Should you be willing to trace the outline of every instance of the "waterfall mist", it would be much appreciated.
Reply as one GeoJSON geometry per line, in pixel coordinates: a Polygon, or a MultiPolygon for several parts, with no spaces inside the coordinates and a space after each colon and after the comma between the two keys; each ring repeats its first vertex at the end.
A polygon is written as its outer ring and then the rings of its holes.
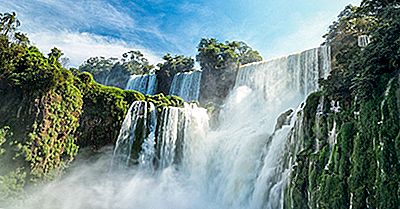
{"type": "Polygon", "coordinates": [[[283,194],[291,168],[291,147],[299,146],[296,139],[301,113],[301,104],[310,93],[318,89],[318,80],[327,76],[330,69],[329,47],[321,47],[279,59],[242,66],[239,70],[235,87],[227,98],[219,116],[220,125],[212,129],[208,129],[208,117],[205,109],[186,104],[185,108],[165,108],[158,114],[159,120],[155,121],[155,108],[150,103],[138,102],[133,104],[124,122],[115,150],[108,150],[94,163],[83,163],[76,165],[64,178],[40,187],[30,192],[24,202],[12,203],[14,208],[47,209],[68,209],[107,208],[130,209],[136,208],[211,209],[274,209],[283,207],[283,194]],[[280,114],[289,109],[295,109],[286,116],[281,128],[275,130],[276,120],[280,114]]]}

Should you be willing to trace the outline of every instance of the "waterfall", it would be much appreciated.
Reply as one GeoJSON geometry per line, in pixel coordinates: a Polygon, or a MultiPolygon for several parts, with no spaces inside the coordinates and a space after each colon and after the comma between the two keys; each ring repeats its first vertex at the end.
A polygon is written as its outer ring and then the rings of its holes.
{"type": "Polygon", "coordinates": [[[111,75],[111,73],[108,73],[108,74],[105,79],[104,84],[105,85],[107,86],[109,83],[109,79],[111,75]]]}
{"type": "Polygon", "coordinates": [[[286,159],[289,155],[287,147],[296,147],[297,151],[300,145],[292,144],[297,142],[291,142],[292,133],[298,119],[297,114],[302,110],[294,111],[289,117],[291,123],[274,132],[275,122],[279,115],[286,110],[296,108],[304,101],[308,94],[319,89],[318,80],[327,76],[330,66],[329,47],[322,47],[270,61],[254,63],[242,66],[239,70],[236,82],[236,86],[221,112],[220,119],[221,123],[219,128],[208,135],[215,143],[210,159],[211,165],[207,174],[211,185],[208,190],[227,206],[233,208],[282,208],[283,194],[286,185],[290,169],[286,159]]]}
{"type": "Polygon", "coordinates": [[[143,102],[133,102],[124,121],[114,150],[113,161],[113,168],[118,167],[127,168],[138,163],[141,170],[153,171],[155,167],[161,170],[180,163],[184,157],[187,146],[185,146],[186,140],[190,140],[193,129],[200,129],[206,131],[208,127],[208,117],[205,109],[199,108],[194,104],[185,104],[184,108],[170,107],[164,107],[159,115],[153,103],[143,102]],[[195,123],[197,128],[193,128],[195,123]]]}
{"type": "Polygon", "coordinates": [[[154,104],[150,103],[149,102],[150,108],[149,106],[150,115],[149,122],[145,125],[147,125],[146,129],[148,130],[148,133],[146,137],[145,137],[141,146],[141,150],[139,156],[139,165],[140,165],[142,169],[152,170],[154,169],[154,165],[155,149],[156,136],[157,120],[157,112],[154,106],[154,104]]]}
{"type": "Polygon", "coordinates": [[[363,48],[367,47],[370,42],[370,36],[366,35],[361,35],[359,36],[358,37],[358,46],[362,48],[363,48]]]}
{"type": "Polygon", "coordinates": [[[162,115],[162,125],[160,131],[158,143],[159,147],[159,168],[166,168],[170,166],[174,163],[175,159],[176,152],[179,145],[178,141],[179,133],[182,129],[182,123],[185,121],[180,120],[179,113],[180,115],[180,108],[164,108],[162,115]]]}
{"type": "Polygon", "coordinates": [[[268,106],[273,106],[274,116],[290,108],[294,108],[303,101],[308,94],[318,89],[319,87],[318,82],[320,78],[326,78],[331,70],[330,46],[324,46],[285,57],[269,61],[254,63],[242,66],[239,71],[236,82],[236,87],[242,86],[246,86],[259,93],[264,99],[268,106]]]}
{"type": "Polygon", "coordinates": [[[114,149],[112,168],[124,168],[120,173],[124,174],[128,170],[122,181],[111,174],[101,178],[97,174],[91,174],[85,171],[70,181],[74,182],[84,177],[95,176],[84,184],[72,184],[66,181],[66,185],[73,185],[73,192],[64,192],[65,185],[51,187],[51,192],[58,191],[61,195],[68,194],[67,198],[53,197],[38,191],[40,199],[34,198],[29,206],[31,208],[52,209],[57,202],[64,208],[97,208],[101,209],[112,208],[127,209],[136,208],[215,209],[282,209],[290,173],[296,160],[296,154],[303,148],[303,103],[307,95],[319,89],[318,80],[327,76],[330,68],[330,57],[329,47],[321,47],[274,60],[250,64],[240,67],[235,84],[221,110],[218,127],[208,128],[208,111],[193,104],[186,104],[182,108],[172,107],[156,108],[149,102],[134,102],[127,113],[114,149]],[[277,117],[283,122],[276,126],[277,117]],[[85,204],[78,204],[81,200],[85,204]]]}
{"type": "MultiPolygon", "coordinates": [[[[283,207],[283,198],[295,152],[301,149],[301,132],[298,127],[302,124],[302,106],[298,107],[311,92],[318,90],[318,80],[326,77],[330,69],[330,52],[329,47],[320,47],[278,59],[251,64],[240,67],[235,86],[221,111],[220,118],[220,123],[216,129],[210,130],[194,137],[188,137],[199,129],[189,129],[191,121],[194,117],[189,114],[196,110],[187,106],[184,108],[164,107],[159,115],[159,124],[157,124],[156,151],[151,159],[157,159],[156,166],[161,173],[169,168],[174,167],[178,169],[174,175],[185,176],[184,183],[193,186],[205,196],[211,198],[211,202],[219,202],[223,208],[237,208],[274,209],[283,207]],[[283,111],[287,111],[283,117],[287,117],[279,128],[275,130],[276,120],[283,111]],[[295,112],[287,109],[297,109],[295,112]]],[[[171,92],[178,89],[181,93],[184,86],[190,86],[182,95],[189,95],[192,82],[195,76],[201,77],[193,73],[184,73],[175,76],[171,92]]],[[[207,130],[203,124],[201,130],[207,130]]]]}
{"type": "Polygon", "coordinates": [[[156,92],[157,84],[157,79],[155,74],[146,74],[144,75],[131,75],[130,79],[128,81],[126,88],[128,90],[135,90],[140,92],[144,94],[148,94],[152,95],[156,92]]]}
{"type": "Polygon", "coordinates": [[[201,71],[191,71],[193,72],[189,72],[179,73],[174,76],[171,86],[169,94],[171,95],[175,95],[180,97],[186,101],[197,101],[199,97],[200,87],[201,75],[201,71]]]}
{"type": "Polygon", "coordinates": [[[299,125],[298,123],[302,118],[298,116],[302,114],[302,107],[300,107],[287,118],[290,118],[290,123],[273,133],[264,149],[263,156],[263,164],[255,184],[255,189],[252,197],[251,208],[266,208],[270,209],[281,208],[283,207],[283,199],[285,190],[289,176],[293,158],[295,157],[289,154],[296,153],[299,149],[299,141],[294,139],[297,135],[297,131],[302,131],[295,127],[299,125]]]}
{"type": "Polygon", "coordinates": [[[155,131],[154,127],[157,121],[155,117],[155,106],[151,103],[137,101],[132,104],[123,122],[113,155],[113,168],[118,167],[126,167],[139,161],[140,165],[147,167],[151,164],[154,147],[154,137],[155,131]],[[140,147],[143,149],[139,152],[140,147]]]}

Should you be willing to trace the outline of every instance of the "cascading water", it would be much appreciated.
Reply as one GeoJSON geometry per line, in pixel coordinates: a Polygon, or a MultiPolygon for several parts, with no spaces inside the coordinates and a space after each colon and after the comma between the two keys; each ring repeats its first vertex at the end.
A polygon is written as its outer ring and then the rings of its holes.
{"type": "Polygon", "coordinates": [[[321,47],[286,57],[270,61],[250,64],[240,68],[237,78],[235,89],[222,110],[220,127],[214,132],[209,133],[215,144],[210,159],[211,165],[208,176],[211,186],[210,190],[218,199],[231,208],[281,208],[283,199],[283,193],[289,169],[283,167],[286,155],[285,148],[290,141],[289,136],[296,119],[296,112],[291,115],[292,119],[290,123],[274,133],[275,120],[280,113],[290,108],[296,108],[306,97],[310,93],[318,89],[318,80],[327,76],[330,66],[329,47],[321,47]]]}
{"type": "Polygon", "coordinates": [[[199,108],[194,104],[185,104],[185,108],[169,107],[164,107],[158,116],[157,111],[152,103],[144,102],[134,102],[131,106],[122,126],[115,148],[113,158],[113,169],[118,165],[126,168],[137,163],[142,170],[153,170],[155,165],[160,170],[170,167],[175,163],[181,162],[185,152],[184,145],[186,140],[190,140],[190,134],[195,131],[192,129],[194,123],[201,127],[204,132],[208,127],[208,117],[205,109],[199,108]]]}
{"type": "Polygon", "coordinates": [[[154,154],[155,136],[157,122],[155,106],[151,103],[138,101],[132,104],[126,116],[121,128],[114,152],[113,159],[113,168],[118,167],[126,167],[138,160],[140,166],[147,167],[152,167],[154,154]]]}
{"type": "Polygon", "coordinates": [[[126,89],[131,90],[135,90],[140,92],[144,94],[148,94],[152,95],[155,93],[157,86],[157,79],[155,74],[147,74],[143,75],[131,75],[130,79],[129,79],[127,84],[126,89]]]}
{"type": "Polygon", "coordinates": [[[362,48],[363,48],[367,47],[370,42],[370,36],[366,35],[361,35],[359,36],[358,37],[358,46],[362,48]]]}
{"type": "MultiPolygon", "coordinates": [[[[122,167],[135,171],[133,176],[124,176],[123,181],[116,181],[108,175],[98,180],[93,183],[89,182],[62,200],[63,208],[97,208],[101,209],[112,208],[126,209],[139,208],[159,209],[163,208],[186,209],[275,209],[283,207],[283,199],[290,172],[297,153],[302,147],[302,106],[295,111],[288,112],[284,123],[275,131],[275,122],[281,112],[298,107],[309,93],[318,89],[318,80],[327,76],[330,66],[329,47],[322,47],[275,60],[242,66],[239,70],[235,86],[226,101],[220,114],[220,122],[216,128],[208,129],[208,117],[205,109],[186,104],[184,108],[166,107],[156,111],[152,104],[144,102],[134,102],[124,121],[113,156],[113,167],[122,167]],[[153,169],[157,172],[147,172],[153,169]]],[[[43,202],[36,198],[29,202],[32,208],[50,209],[58,199],[43,195],[48,204],[44,206],[43,202]]],[[[65,185],[46,188],[42,190],[58,191],[65,195],[65,185]]],[[[66,180],[66,185],[77,185],[74,178],[66,180]]],[[[88,172],[83,172],[82,176],[86,177],[88,172]]]]}
{"type": "Polygon", "coordinates": [[[189,72],[179,73],[174,76],[171,86],[169,94],[171,95],[175,95],[180,97],[186,101],[198,101],[200,91],[201,71],[191,71],[193,72],[189,72]]]}
{"type": "MultiPolygon", "coordinates": [[[[318,89],[318,80],[327,76],[330,60],[328,47],[322,47],[275,60],[247,65],[240,68],[237,79],[235,88],[228,99],[221,113],[219,127],[212,131],[208,131],[206,137],[200,137],[189,140],[186,136],[188,132],[195,131],[187,129],[188,117],[183,113],[181,108],[164,108],[161,115],[161,122],[158,129],[157,149],[158,169],[166,169],[178,162],[182,161],[186,162],[176,167],[179,171],[177,176],[186,178],[178,180],[200,191],[202,195],[211,198],[211,202],[219,202],[222,208],[281,208],[283,204],[283,195],[291,165],[288,158],[293,156],[288,153],[291,147],[297,147],[296,151],[300,149],[293,138],[298,137],[296,131],[292,134],[302,108],[288,115],[288,124],[284,124],[280,129],[274,131],[275,121],[281,112],[291,108],[296,108],[306,97],[310,93],[318,89]]],[[[175,77],[175,85],[177,85],[179,77],[175,77]]]]}

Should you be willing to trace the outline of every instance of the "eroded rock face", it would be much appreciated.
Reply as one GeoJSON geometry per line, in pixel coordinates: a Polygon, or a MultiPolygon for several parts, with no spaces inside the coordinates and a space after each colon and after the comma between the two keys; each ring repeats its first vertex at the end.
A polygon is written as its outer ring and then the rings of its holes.
{"type": "Polygon", "coordinates": [[[212,103],[218,106],[222,104],[232,88],[234,87],[237,74],[238,70],[238,66],[234,65],[226,68],[218,69],[203,69],[200,88],[200,96],[199,100],[200,104],[207,104],[212,103]]]}
{"type": "Polygon", "coordinates": [[[291,118],[293,111],[294,110],[290,109],[280,115],[277,119],[277,122],[275,127],[275,131],[280,129],[285,125],[289,125],[290,123],[291,118]]]}

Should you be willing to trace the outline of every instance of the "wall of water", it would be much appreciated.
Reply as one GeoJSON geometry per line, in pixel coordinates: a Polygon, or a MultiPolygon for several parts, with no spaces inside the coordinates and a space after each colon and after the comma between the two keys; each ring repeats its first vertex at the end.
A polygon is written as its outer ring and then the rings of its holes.
{"type": "Polygon", "coordinates": [[[247,87],[256,92],[263,98],[262,100],[269,114],[277,115],[289,108],[295,108],[305,99],[308,94],[319,88],[318,82],[320,78],[326,78],[331,70],[331,66],[330,47],[321,47],[273,60],[249,64],[241,67],[238,74],[236,82],[236,88],[243,86],[247,87]]]}
{"type": "Polygon", "coordinates": [[[205,169],[210,180],[209,191],[220,201],[232,208],[282,208],[283,195],[290,169],[287,148],[299,146],[291,144],[291,137],[297,118],[298,113],[301,109],[293,112],[289,117],[289,124],[274,132],[276,120],[281,113],[289,109],[295,109],[304,101],[308,94],[318,89],[318,79],[326,77],[330,69],[329,47],[321,47],[290,56],[268,61],[250,64],[243,66],[239,69],[235,87],[221,112],[220,118],[221,122],[217,130],[208,133],[208,138],[213,141],[212,153],[208,159],[212,166],[205,169]]]}
{"type": "MultiPolygon", "coordinates": [[[[156,145],[156,153],[149,159],[157,159],[156,167],[164,172],[172,167],[177,168],[180,172],[173,174],[185,179],[179,179],[199,191],[203,197],[211,198],[211,202],[222,204],[220,208],[281,208],[283,204],[283,196],[289,175],[294,156],[290,151],[297,152],[300,148],[299,139],[299,126],[301,118],[301,108],[296,109],[305,99],[308,94],[318,89],[318,79],[326,77],[330,69],[330,53],[328,47],[322,47],[274,60],[247,65],[240,68],[236,82],[236,86],[228,98],[221,112],[219,126],[215,129],[204,132],[206,123],[203,117],[200,127],[194,128],[189,125],[196,117],[188,116],[194,112],[194,108],[164,108],[161,114],[157,130],[156,145]],[[284,124],[281,129],[275,130],[276,119],[284,110],[295,109],[287,118],[288,123],[284,124]],[[193,133],[197,137],[188,137],[193,133]]],[[[174,77],[175,90],[178,86],[187,85],[194,75],[190,74],[182,74],[174,77]]]]}
{"type": "Polygon", "coordinates": [[[141,166],[150,166],[154,154],[155,134],[155,127],[157,122],[156,111],[152,103],[137,101],[132,104],[123,122],[113,155],[112,166],[113,169],[120,168],[124,168],[139,162],[141,166]]]}
{"type": "Polygon", "coordinates": [[[153,171],[156,168],[160,170],[180,164],[185,156],[185,147],[186,140],[190,140],[190,134],[194,132],[193,127],[194,124],[203,131],[208,130],[208,117],[205,109],[199,108],[194,104],[185,104],[184,108],[170,107],[164,107],[159,114],[153,104],[146,102],[134,102],[131,106],[122,126],[114,151],[112,164],[112,169],[123,168],[129,168],[130,166],[138,164],[141,170],[153,171]]]}
{"type": "Polygon", "coordinates": [[[179,73],[174,76],[171,86],[169,94],[171,95],[175,95],[180,97],[186,101],[198,101],[200,92],[200,84],[202,72],[200,71],[193,71],[191,72],[179,73]]]}
{"type": "Polygon", "coordinates": [[[32,208],[50,209],[61,198],[60,208],[118,208],[122,209],[141,208],[207,209],[277,209],[283,207],[284,193],[296,153],[301,150],[302,132],[302,103],[308,94],[318,89],[318,79],[326,77],[330,69],[329,47],[321,47],[279,59],[247,65],[239,69],[235,87],[230,93],[221,110],[219,124],[212,129],[208,129],[208,116],[205,109],[186,104],[184,108],[164,108],[159,113],[150,103],[142,102],[133,103],[124,121],[114,152],[112,168],[121,168],[136,169],[134,174],[121,180],[110,175],[99,179],[97,171],[94,179],[85,184],[70,184],[80,178],[88,178],[90,172],[79,173],[78,177],[58,186],[51,187],[52,193],[69,194],[68,198],[50,197],[41,191],[38,196],[46,196],[47,208],[37,197],[29,203],[32,208]],[[285,116],[287,122],[275,130],[276,119],[287,109],[294,109],[285,116]],[[83,185],[78,189],[74,188],[73,192],[65,192],[66,185],[83,185]]]}
{"type": "Polygon", "coordinates": [[[147,74],[143,75],[131,75],[130,79],[129,79],[127,84],[126,89],[131,90],[135,90],[140,92],[144,94],[148,94],[152,95],[155,94],[157,86],[157,79],[155,74],[147,74]]]}

